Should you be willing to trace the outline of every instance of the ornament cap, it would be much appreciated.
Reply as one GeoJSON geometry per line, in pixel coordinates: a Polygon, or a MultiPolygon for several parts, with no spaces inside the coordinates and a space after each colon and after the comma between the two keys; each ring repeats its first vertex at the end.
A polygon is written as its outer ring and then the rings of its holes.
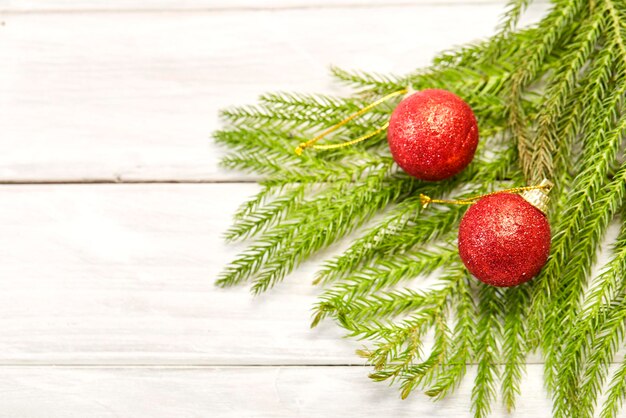
{"type": "Polygon", "coordinates": [[[539,209],[542,213],[547,214],[549,199],[548,195],[550,191],[554,185],[550,180],[544,178],[540,183],[538,188],[531,190],[526,190],[519,195],[529,203],[539,209]]]}

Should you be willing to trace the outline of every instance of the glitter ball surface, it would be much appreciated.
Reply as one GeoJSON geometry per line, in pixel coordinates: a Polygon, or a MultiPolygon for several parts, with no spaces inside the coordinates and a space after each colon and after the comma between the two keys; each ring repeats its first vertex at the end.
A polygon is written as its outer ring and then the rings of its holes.
{"type": "Polygon", "coordinates": [[[461,222],[459,230],[458,243],[460,257],[467,268],[475,277],[487,284],[502,287],[514,286],[525,282],[537,275],[548,259],[550,244],[550,226],[545,215],[517,194],[499,193],[481,199],[468,209],[461,222]]]}
{"type": "Polygon", "coordinates": [[[451,177],[463,170],[472,161],[478,142],[478,129],[476,119],[470,106],[453,93],[438,89],[426,89],[413,94],[401,101],[391,115],[388,130],[388,142],[394,160],[407,173],[422,180],[435,181],[451,177]]]}

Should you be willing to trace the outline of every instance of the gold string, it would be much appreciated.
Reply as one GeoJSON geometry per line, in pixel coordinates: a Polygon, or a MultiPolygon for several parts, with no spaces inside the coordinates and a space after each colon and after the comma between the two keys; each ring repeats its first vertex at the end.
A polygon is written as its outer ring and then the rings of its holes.
{"type": "Polygon", "coordinates": [[[317,136],[305,142],[301,143],[295,149],[295,153],[300,156],[305,148],[311,148],[321,150],[326,150],[340,148],[352,145],[363,141],[372,137],[386,129],[389,125],[388,122],[371,133],[365,135],[353,140],[339,144],[315,145],[315,143],[329,134],[335,131],[357,117],[362,115],[382,103],[387,101],[393,97],[407,93],[409,89],[403,89],[389,94],[375,101],[361,109],[355,113],[347,117],[335,125],[329,128],[317,136]]]}
{"type": "Polygon", "coordinates": [[[481,195],[457,200],[439,199],[433,199],[425,194],[420,194],[420,201],[423,208],[426,208],[429,204],[434,203],[452,204],[463,205],[469,205],[474,203],[475,201],[487,196],[489,196],[500,193],[517,193],[530,190],[545,189],[550,189],[552,185],[545,185],[528,186],[519,187],[496,191],[481,195]]]}

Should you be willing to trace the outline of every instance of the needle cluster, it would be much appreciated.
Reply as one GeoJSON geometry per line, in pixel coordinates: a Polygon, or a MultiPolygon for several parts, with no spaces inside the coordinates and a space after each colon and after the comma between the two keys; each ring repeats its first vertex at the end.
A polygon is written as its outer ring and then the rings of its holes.
{"type": "MultiPolygon", "coordinates": [[[[430,67],[399,77],[331,69],[338,79],[354,87],[354,95],[345,98],[287,93],[265,94],[257,105],[224,109],[225,128],[215,133],[216,140],[232,151],[223,159],[224,166],[262,175],[261,191],[236,212],[234,224],[225,236],[230,240],[251,239],[251,245],[225,268],[217,283],[221,286],[249,283],[255,294],[272,288],[307,258],[349,235],[353,241],[347,250],[325,262],[314,279],[323,289],[314,310],[313,325],[331,318],[351,336],[363,340],[367,348],[357,352],[373,367],[371,379],[398,383],[403,399],[416,390],[438,399],[452,393],[466,373],[468,363],[477,365],[471,401],[475,417],[487,416],[498,397],[508,409],[513,409],[522,387],[525,361],[530,353],[537,351],[544,357],[546,386],[552,396],[554,417],[617,417],[626,392],[626,360],[616,358],[626,335],[626,224],[611,245],[608,263],[598,266],[595,253],[606,244],[608,229],[625,214],[626,173],[624,134],[626,127],[626,3],[620,0],[553,0],[547,14],[533,26],[518,28],[517,22],[531,0],[511,0],[495,37],[439,55],[430,67]],[[479,121],[481,142],[473,163],[457,177],[438,183],[421,182],[402,173],[392,161],[383,132],[356,146],[295,156],[294,147],[380,97],[405,88],[443,88],[456,93],[471,105],[479,121]],[[555,182],[549,215],[553,231],[551,255],[541,274],[528,284],[506,289],[486,286],[472,278],[461,264],[455,247],[456,231],[465,207],[421,207],[419,195],[464,197],[513,186],[537,184],[544,177],[555,182]]],[[[342,142],[364,135],[385,124],[398,100],[394,99],[341,127],[327,141],[342,142]]]]}

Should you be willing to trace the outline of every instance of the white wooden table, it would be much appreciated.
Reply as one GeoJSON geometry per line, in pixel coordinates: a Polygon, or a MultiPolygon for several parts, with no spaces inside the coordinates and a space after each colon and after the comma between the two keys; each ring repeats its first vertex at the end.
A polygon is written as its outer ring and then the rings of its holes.
{"type": "MultiPolygon", "coordinates": [[[[343,332],[330,322],[309,331],[310,310],[319,289],[310,285],[315,263],[308,263],[273,292],[254,299],[245,288],[221,290],[212,284],[221,267],[242,247],[226,246],[220,238],[238,204],[258,190],[253,177],[220,169],[217,164],[223,152],[212,144],[209,134],[219,126],[216,110],[227,105],[251,103],[266,90],[345,93],[327,74],[329,65],[383,72],[405,72],[428,63],[435,52],[492,33],[505,4],[499,0],[399,0],[390,3],[383,0],[91,0],[0,0],[0,315],[0,417],[255,417],[468,416],[471,373],[453,397],[437,404],[419,393],[401,402],[397,389],[367,380],[368,370],[354,354],[357,342],[341,338],[343,332]]],[[[531,364],[516,417],[548,417],[550,405],[541,384],[541,364],[531,364]]],[[[545,7],[532,8],[530,16],[539,16],[545,7]]],[[[494,416],[505,415],[498,405],[494,416]]]]}

